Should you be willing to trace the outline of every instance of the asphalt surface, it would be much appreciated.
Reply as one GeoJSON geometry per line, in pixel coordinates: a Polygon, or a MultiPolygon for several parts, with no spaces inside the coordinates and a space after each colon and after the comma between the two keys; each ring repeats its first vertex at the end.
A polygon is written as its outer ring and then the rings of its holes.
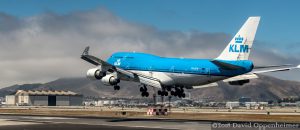
{"type": "MultiPolygon", "coordinates": [[[[151,128],[137,128],[131,127],[113,126],[93,125],[74,124],[59,124],[45,123],[47,124],[43,124],[25,125],[21,125],[23,126],[14,125],[2,126],[1,125],[0,130],[69,130],[67,129],[72,130],[161,130],[163,129],[151,128]]],[[[164,129],[162,130],[166,130],[168,129],[164,129]]]]}
{"type": "Polygon", "coordinates": [[[157,119],[146,119],[124,118],[104,118],[72,117],[61,117],[39,116],[34,116],[0,115],[0,130],[69,130],[131,130],[233,130],[231,129],[238,130],[300,130],[300,124],[273,122],[269,123],[253,122],[224,122],[196,121],[187,120],[157,119]]]}
{"type": "Polygon", "coordinates": [[[95,130],[93,129],[102,130],[108,130],[106,129],[113,130],[153,130],[197,130],[210,129],[212,123],[208,122],[188,121],[171,120],[155,119],[139,119],[117,118],[89,118],[67,117],[60,117],[38,116],[26,116],[4,115],[0,115],[0,130],[42,130],[40,129],[47,130],[67,130],[65,129],[80,130],[82,129],[87,130],[95,130]]]}

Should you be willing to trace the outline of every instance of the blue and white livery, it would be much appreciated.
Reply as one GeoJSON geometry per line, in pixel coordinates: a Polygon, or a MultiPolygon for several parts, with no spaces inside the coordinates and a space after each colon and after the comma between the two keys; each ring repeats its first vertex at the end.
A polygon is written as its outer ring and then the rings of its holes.
{"type": "Polygon", "coordinates": [[[140,89],[142,96],[148,97],[147,86],[158,88],[158,95],[165,96],[171,94],[172,96],[185,97],[184,89],[191,89],[218,86],[217,82],[220,81],[227,82],[232,85],[242,85],[249,82],[250,79],[258,78],[257,73],[261,73],[270,72],[290,70],[290,69],[299,68],[300,66],[284,65],[262,66],[258,67],[254,66],[252,61],[248,60],[249,54],[250,54],[255,35],[260,19],[260,17],[249,17],[249,18],[220,55],[214,59],[200,59],[178,58],[172,58],[162,57],[150,54],[131,52],[121,52],[115,53],[105,61],[88,54],[89,46],[85,49],[81,57],[83,59],[97,66],[96,68],[89,69],[87,72],[87,77],[91,79],[101,80],[104,84],[114,86],[115,91],[120,89],[119,84],[121,80],[125,80],[139,82],[143,85],[140,89]]]}

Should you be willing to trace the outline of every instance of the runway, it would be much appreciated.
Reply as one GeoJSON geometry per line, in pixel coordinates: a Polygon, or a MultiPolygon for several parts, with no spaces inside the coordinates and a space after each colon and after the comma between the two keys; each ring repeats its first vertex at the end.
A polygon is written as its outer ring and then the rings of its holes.
{"type": "Polygon", "coordinates": [[[38,116],[26,116],[0,115],[0,130],[39,130],[41,129],[46,130],[50,130],[54,129],[56,130],[60,130],[73,129],[71,130],[89,129],[93,130],[95,129],[100,130],[98,129],[124,130],[182,130],[189,130],[210,129],[210,122],[186,121],[171,120],[149,119],[131,119],[125,118],[127,119],[117,118],[84,118],[60,117],[38,116]]]}
{"type": "Polygon", "coordinates": [[[111,126],[95,125],[91,125],[73,124],[53,124],[49,123],[51,124],[39,124],[31,125],[15,126],[17,125],[9,126],[1,126],[0,129],[7,130],[64,130],[68,129],[73,130],[158,130],[160,129],[150,128],[135,128],[129,127],[111,126]]]}
{"type": "Polygon", "coordinates": [[[128,130],[229,130],[233,129],[238,130],[255,130],[259,129],[270,130],[276,129],[285,130],[300,130],[300,124],[293,123],[271,122],[266,123],[262,122],[247,122],[215,121],[204,121],[168,119],[152,119],[130,118],[92,117],[62,117],[40,116],[33,116],[11,115],[0,115],[0,130],[57,130],[64,130],[68,129],[73,130],[128,130]]]}

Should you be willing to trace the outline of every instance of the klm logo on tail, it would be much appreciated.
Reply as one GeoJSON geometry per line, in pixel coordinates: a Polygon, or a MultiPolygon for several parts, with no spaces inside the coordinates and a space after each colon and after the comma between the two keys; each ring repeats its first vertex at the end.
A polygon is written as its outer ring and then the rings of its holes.
{"type": "Polygon", "coordinates": [[[229,48],[229,52],[237,52],[244,53],[248,53],[249,47],[248,45],[244,45],[243,42],[244,42],[244,38],[239,35],[238,37],[235,37],[235,43],[230,45],[229,48]]]}

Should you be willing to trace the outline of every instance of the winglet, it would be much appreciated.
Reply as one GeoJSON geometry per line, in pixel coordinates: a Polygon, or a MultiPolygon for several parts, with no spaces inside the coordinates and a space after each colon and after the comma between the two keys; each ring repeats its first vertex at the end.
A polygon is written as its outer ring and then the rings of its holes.
{"type": "Polygon", "coordinates": [[[87,46],[84,50],[82,54],[83,55],[88,55],[89,50],[89,46],[87,46]]]}

